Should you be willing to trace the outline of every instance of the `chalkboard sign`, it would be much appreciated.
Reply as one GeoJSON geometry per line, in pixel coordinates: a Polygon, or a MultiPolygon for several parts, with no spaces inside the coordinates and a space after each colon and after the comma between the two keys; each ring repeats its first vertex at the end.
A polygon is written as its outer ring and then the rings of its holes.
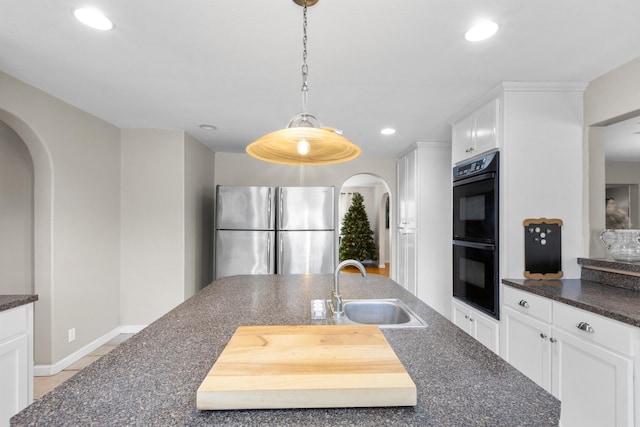
{"type": "Polygon", "coordinates": [[[556,219],[539,218],[537,219],[526,219],[523,223],[524,227],[525,247],[525,267],[524,276],[528,278],[541,279],[551,278],[552,279],[563,277],[561,257],[561,228],[563,224],[562,220],[556,219]]]}

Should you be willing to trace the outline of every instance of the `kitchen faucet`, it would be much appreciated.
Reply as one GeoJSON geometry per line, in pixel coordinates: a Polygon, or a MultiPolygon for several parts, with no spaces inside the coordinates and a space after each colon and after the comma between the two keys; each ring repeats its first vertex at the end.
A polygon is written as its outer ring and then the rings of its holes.
{"type": "Polygon", "coordinates": [[[330,306],[332,313],[333,318],[340,318],[344,316],[343,305],[342,299],[339,292],[339,274],[342,269],[347,266],[353,266],[357,267],[360,271],[362,277],[366,277],[366,272],[364,266],[360,262],[355,260],[350,259],[341,262],[337,266],[334,273],[334,288],[331,295],[331,304],[330,306]]]}

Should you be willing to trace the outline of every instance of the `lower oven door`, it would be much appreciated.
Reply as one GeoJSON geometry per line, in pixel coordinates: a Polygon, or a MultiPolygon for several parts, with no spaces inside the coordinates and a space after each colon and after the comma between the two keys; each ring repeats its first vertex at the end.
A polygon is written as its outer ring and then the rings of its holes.
{"type": "Polygon", "coordinates": [[[454,240],[453,245],[453,295],[493,317],[499,320],[498,299],[498,290],[497,269],[498,255],[496,246],[492,244],[483,244],[454,240]]]}

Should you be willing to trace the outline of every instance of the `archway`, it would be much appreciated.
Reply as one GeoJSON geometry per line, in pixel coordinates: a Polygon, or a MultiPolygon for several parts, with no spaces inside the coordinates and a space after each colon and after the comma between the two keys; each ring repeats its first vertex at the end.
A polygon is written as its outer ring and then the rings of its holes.
{"type": "Polygon", "coordinates": [[[36,364],[50,364],[52,359],[51,336],[51,313],[52,309],[51,294],[53,284],[52,269],[53,171],[50,154],[41,140],[31,127],[17,116],[0,108],[0,120],[12,129],[22,140],[28,148],[33,164],[34,176],[33,195],[33,270],[34,292],[38,295],[39,299],[35,306],[34,337],[34,356],[36,364]]]}
{"type": "Polygon", "coordinates": [[[8,125],[0,120],[0,237],[0,294],[34,294],[33,277],[33,216],[34,212],[33,201],[33,162],[26,144],[8,125]]]}
{"type": "Polygon", "coordinates": [[[338,208],[339,228],[341,228],[344,216],[350,206],[353,193],[357,192],[363,195],[365,208],[371,227],[374,232],[374,239],[378,252],[377,265],[368,265],[367,269],[373,273],[389,276],[393,241],[391,230],[393,206],[391,198],[391,191],[386,181],[377,175],[368,173],[360,173],[352,176],[343,183],[340,191],[338,208]]]}

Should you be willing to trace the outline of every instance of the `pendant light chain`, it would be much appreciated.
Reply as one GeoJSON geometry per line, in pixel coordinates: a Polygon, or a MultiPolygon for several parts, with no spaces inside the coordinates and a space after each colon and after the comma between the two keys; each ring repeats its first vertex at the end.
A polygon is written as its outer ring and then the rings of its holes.
{"type": "Polygon", "coordinates": [[[286,127],[262,136],[246,147],[246,152],[251,156],[257,159],[275,163],[301,166],[310,165],[326,165],[349,161],[359,156],[362,150],[334,129],[324,127],[316,116],[307,111],[308,80],[307,47],[307,7],[317,4],[318,0],[292,0],[298,5],[303,7],[303,27],[302,84],[301,88],[302,96],[302,112],[291,119],[286,127]]]}
{"type": "Polygon", "coordinates": [[[308,80],[307,49],[307,4],[306,0],[304,0],[303,3],[303,54],[302,77],[302,113],[306,113],[307,111],[308,80]]]}

